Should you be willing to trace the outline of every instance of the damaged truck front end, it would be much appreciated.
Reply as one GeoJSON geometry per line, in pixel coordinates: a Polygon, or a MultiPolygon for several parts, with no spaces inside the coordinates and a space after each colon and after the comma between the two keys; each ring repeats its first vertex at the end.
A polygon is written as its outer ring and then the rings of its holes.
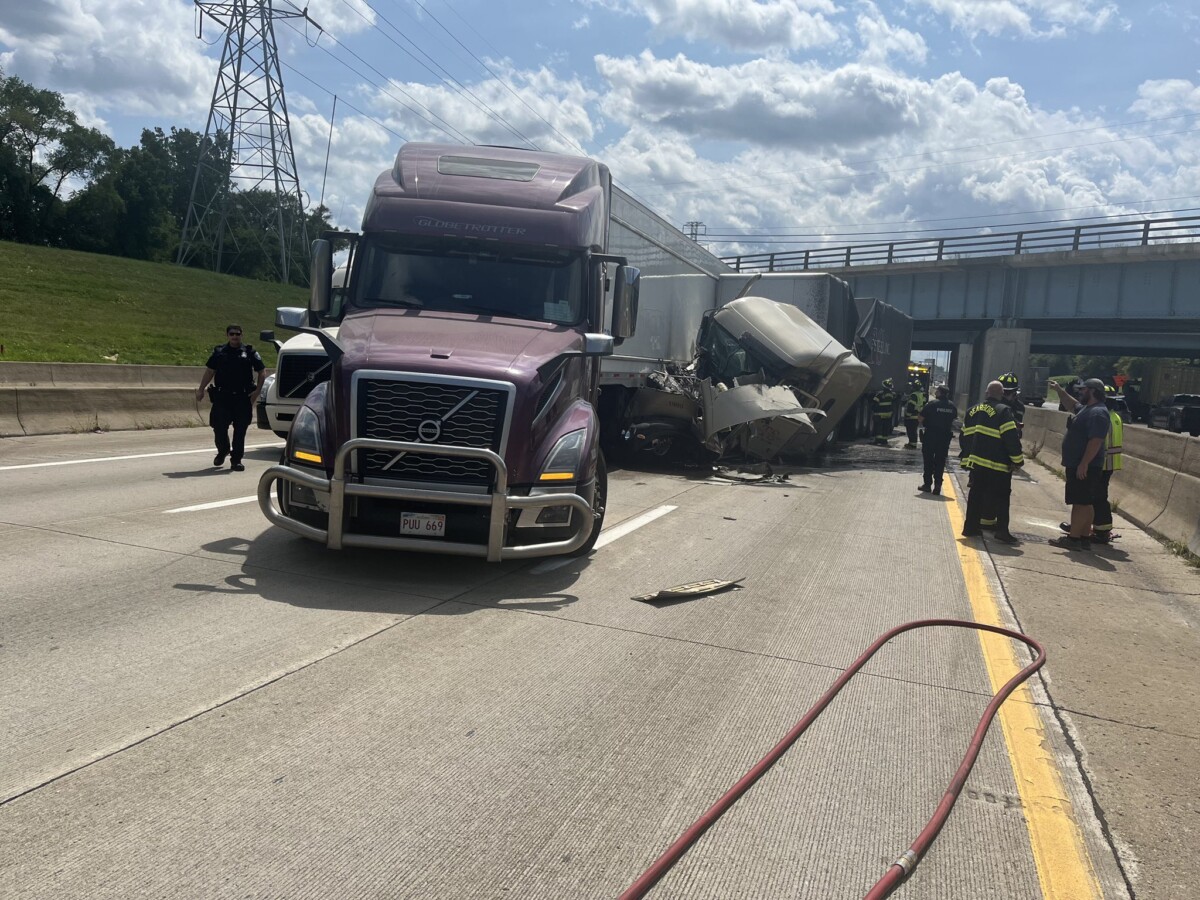
{"type": "Polygon", "coordinates": [[[416,144],[403,147],[393,171],[381,175],[350,256],[346,303],[335,338],[318,327],[328,311],[333,248],[329,240],[315,241],[310,309],[278,310],[277,325],[315,336],[330,357],[330,380],[312,389],[291,425],[283,461],[262,474],[258,494],[260,508],[272,523],[332,549],[363,547],[473,556],[491,561],[588,552],[597,540],[607,504],[607,478],[596,411],[600,359],[634,331],[640,273],[620,259],[605,254],[608,171],[591,160],[500,148],[475,148],[464,158],[463,148],[416,144]]]}
{"type": "Polygon", "coordinates": [[[638,391],[629,403],[624,437],[630,446],[662,456],[675,447],[702,446],[712,460],[737,457],[770,461],[784,455],[798,455],[818,449],[829,439],[838,420],[856,403],[871,378],[869,367],[795,306],[753,296],[740,297],[704,315],[697,337],[695,358],[689,366],[666,369],[649,377],[649,386],[638,391]]]}

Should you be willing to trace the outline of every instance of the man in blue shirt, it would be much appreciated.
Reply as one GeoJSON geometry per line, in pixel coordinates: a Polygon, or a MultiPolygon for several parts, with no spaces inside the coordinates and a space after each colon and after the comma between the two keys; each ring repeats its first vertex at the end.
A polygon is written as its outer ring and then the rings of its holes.
{"type": "Polygon", "coordinates": [[[1068,392],[1055,382],[1050,382],[1064,406],[1073,410],[1062,444],[1062,460],[1066,482],[1066,503],[1072,507],[1069,534],[1049,541],[1051,545],[1070,550],[1089,550],[1094,516],[1094,506],[1103,488],[1104,447],[1110,424],[1105,397],[1105,385],[1101,380],[1093,378],[1084,382],[1080,392],[1080,402],[1075,402],[1068,392]]]}

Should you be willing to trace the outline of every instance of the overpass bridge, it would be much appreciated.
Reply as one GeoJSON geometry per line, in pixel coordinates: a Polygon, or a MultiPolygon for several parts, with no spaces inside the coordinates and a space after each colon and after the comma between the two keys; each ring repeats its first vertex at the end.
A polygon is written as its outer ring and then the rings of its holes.
{"type": "Polygon", "coordinates": [[[1089,353],[1168,357],[1195,356],[1200,350],[1200,217],[1190,216],[1035,229],[992,234],[923,238],[726,257],[725,261],[740,272],[824,271],[848,281],[857,297],[877,297],[913,316],[915,349],[954,350],[955,394],[977,396],[982,374],[1009,370],[1027,374],[1029,353],[1089,353]]]}

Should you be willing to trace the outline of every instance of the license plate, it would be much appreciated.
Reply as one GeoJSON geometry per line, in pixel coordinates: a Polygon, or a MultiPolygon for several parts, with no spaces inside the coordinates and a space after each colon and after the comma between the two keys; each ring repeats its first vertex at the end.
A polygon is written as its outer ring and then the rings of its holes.
{"type": "Polygon", "coordinates": [[[425,537],[440,538],[445,537],[446,516],[441,514],[402,513],[401,517],[400,534],[425,537]]]}

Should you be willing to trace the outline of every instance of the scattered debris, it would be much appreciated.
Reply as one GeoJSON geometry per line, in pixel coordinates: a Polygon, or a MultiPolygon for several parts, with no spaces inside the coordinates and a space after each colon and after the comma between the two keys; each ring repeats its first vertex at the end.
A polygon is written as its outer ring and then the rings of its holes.
{"type": "Polygon", "coordinates": [[[661,590],[656,593],[632,597],[633,600],[641,602],[672,601],[690,599],[724,592],[730,590],[740,590],[741,582],[745,580],[744,577],[728,580],[717,580],[713,579],[681,585],[661,590]]]}

